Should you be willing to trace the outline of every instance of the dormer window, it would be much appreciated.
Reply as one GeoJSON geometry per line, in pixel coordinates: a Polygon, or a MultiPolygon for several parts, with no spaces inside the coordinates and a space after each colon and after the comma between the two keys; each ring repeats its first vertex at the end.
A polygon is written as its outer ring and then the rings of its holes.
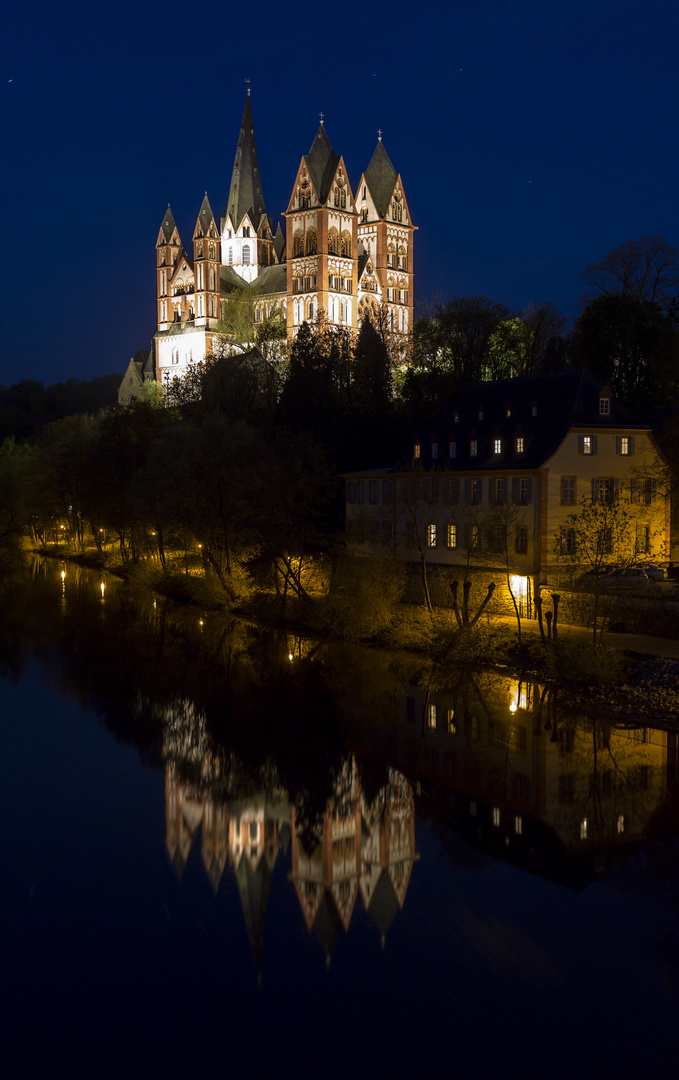
{"type": "Polygon", "coordinates": [[[484,417],[484,413],[483,406],[480,405],[478,408],[478,417],[479,421],[482,421],[484,417]]]}
{"type": "Polygon", "coordinates": [[[438,441],[432,441],[431,448],[431,454],[432,460],[438,460],[438,441]]]}
{"type": "Polygon", "coordinates": [[[524,440],[523,436],[517,436],[515,440],[515,449],[517,454],[524,454],[524,440]]]}
{"type": "Polygon", "coordinates": [[[502,442],[501,438],[494,438],[493,443],[493,451],[495,455],[500,455],[502,452],[502,442]]]}
{"type": "Polygon", "coordinates": [[[478,441],[475,439],[470,439],[470,456],[475,457],[478,453],[478,441]]]}
{"type": "Polygon", "coordinates": [[[610,398],[606,397],[601,397],[599,400],[599,415],[606,417],[610,415],[610,398]]]}
{"type": "Polygon", "coordinates": [[[413,457],[415,460],[419,460],[421,456],[421,446],[419,442],[415,442],[413,446],[413,457]]]}
{"type": "Polygon", "coordinates": [[[450,439],[449,444],[449,459],[456,459],[456,441],[450,439]]]}

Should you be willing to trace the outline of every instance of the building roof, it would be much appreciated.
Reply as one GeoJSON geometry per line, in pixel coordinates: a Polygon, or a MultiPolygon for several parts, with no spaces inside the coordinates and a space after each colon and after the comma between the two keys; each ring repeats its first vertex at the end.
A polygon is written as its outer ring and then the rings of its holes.
{"type": "Polygon", "coordinates": [[[279,221],[274,239],[274,250],[276,257],[281,264],[284,260],[286,245],[285,237],[279,221]]]}
{"type": "MultiPolygon", "coordinates": [[[[578,428],[595,433],[607,430],[646,429],[645,425],[633,424],[629,413],[612,397],[609,390],[583,371],[574,370],[548,375],[538,375],[498,381],[475,383],[465,391],[430,425],[416,436],[419,443],[422,464],[426,467],[472,470],[503,469],[527,469],[539,467],[554,453],[570,429],[578,428]],[[609,415],[600,415],[599,404],[601,396],[611,397],[609,415]],[[444,448],[436,459],[432,458],[431,446],[434,441],[444,448]],[[451,440],[456,443],[456,457],[450,460],[448,445],[451,440]],[[502,453],[494,454],[495,439],[502,439],[502,453]],[[523,437],[523,453],[516,453],[517,436],[523,437]],[[471,441],[477,444],[477,455],[471,455],[471,441]]],[[[398,463],[401,468],[412,462],[412,446],[398,463]]]]}
{"type": "Polygon", "coordinates": [[[198,224],[204,236],[208,236],[207,235],[211,222],[215,220],[206,192],[198,216],[198,224]]]}
{"type": "Polygon", "coordinates": [[[371,160],[364,174],[366,180],[369,187],[378,213],[381,218],[385,217],[389,207],[389,203],[395,187],[398,175],[380,139],[377,144],[371,160]]]}
{"type": "Polygon", "coordinates": [[[245,215],[249,215],[252,225],[256,228],[262,215],[266,214],[257,157],[250,95],[247,95],[234,163],[227,205],[226,216],[231,218],[234,228],[238,229],[245,215]]]}
{"type": "Polygon", "coordinates": [[[164,243],[169,243],[176,226],[171,209],[169,204],[162,222],[157,246],[162,246],[163,240],[164,238],[164,243]]]}
{"type": "Polygon", "coordinates": [[[340,160],[339,156],[335,154],[322,122],[311,147],[305,159],[308,171],[316,192],[321,203],[325,203],[340,160]]]}

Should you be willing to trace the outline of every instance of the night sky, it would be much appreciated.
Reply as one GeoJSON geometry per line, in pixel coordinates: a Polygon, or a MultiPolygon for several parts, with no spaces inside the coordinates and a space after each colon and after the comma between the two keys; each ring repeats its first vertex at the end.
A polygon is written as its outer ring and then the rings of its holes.
{"type": "Polygon", "coordinates": [[[372,154],[381,128],[386,149],[401,175],[415,225],[416,301],[484,293],[514,309],[552,299],[571,319],[578,314],[580,268],[625,240],[658,233],[679,247],[677,95],[677,0],[551,0],[429,4],[311,5],[150,2],[107,6],[74,2],[59,5],[42,1],[5,8],[2,38],[2,193],[4,326],[0,355],[0,384],[33,377],[46,383],[123,371],[132,353],[149,345],[155,329],[155,241],[168,201],[188,249],[205,189],[217,218],[224,213],[246,90],[245,77],[250,77],[257,147],[267,211],[275,225],[286,208],[299,159],[311,147],[322,111],[334,151],[343,155],[354,188],[372,154]]]}

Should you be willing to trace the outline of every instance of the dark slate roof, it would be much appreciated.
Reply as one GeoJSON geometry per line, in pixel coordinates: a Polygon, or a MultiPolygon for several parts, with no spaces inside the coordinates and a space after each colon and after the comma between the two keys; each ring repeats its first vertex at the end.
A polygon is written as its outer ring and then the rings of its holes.
{"type": "Polygon", "coordinates": [[[364,174],[372,195],[379,216],[383,218],[387,212],[397,179],[397,173],[380,139],[377,145],[369,165],[364,174]]]}
{"type": "Polygon", "coordinates": [[[366,252],[358,256],[358,277],[359,281],[368,262],[370,257],[370,254],[366,252]]]}
{"type": "MultiPolygon", "coordinates": [[[[639,429],[645,426],[633,423],[629,413],[612,397],[609,416],[599,416],[599,398],[604,387],[585,372],[575,370],[556,374],[528,376],[500,381],[476,383],[464,392],[430,425],[416,436],[420,444],[422,466],[467,470],[508,469],[533,469],[542,465],[556,450],[571,428],[580,428],[594,433],[622,428],[639,429]],[[514,450],[516,436],[524,437],[524,453],[518,454],[514,450]],[[494,438],[502,438],[503,454],[493,454],[494,438]],[[433,461],[431,456],[431,441],[439,442],[439,458],[433,461]],[[456,442],[456,458],[449,460],[448,444],[451,439],[456,442]],[[477,456],[470,456],[470,441],[477,440],[477,456]],[[479,419],[479,407],[483,409],[483,419],[479,419]],[[531,415],[534,402],[538,413],[531,415]]],[[[412,463],[412,445],[397,465],[403,467],[412,463]]]]}
{"type": "Polygon", "coordinates": [[[321,203],[325,204],[340,159],[334,152],[323,124],[321,124],[309,152],[304,159],[315,190],[321,203]]]}
{"type": "Polygon", "coordinates": [[[165,243],[169,243],[173,232],[176,228],[175,223],[169,204],[161,225],[161,231],[164,237],[165,243]]]}
{"type": "MultiPolygon", "coordinates": [[[[268,266],[262,269],[252,284],[252,291],[254,295],[265,295],[273,293],[285,293],[287,288],[287,273],[285,264],[268,266]]],[[[221,265],[220,272],[221,295],[228,294],[235,289],[244,289],[250,287],[248,282],[238,274],[232,266],[221,265]]]]}
{"type": "Polygon", "coordinates": [[[198,224],[199,224],[204,236],[207,236],[210,223],[215,219],[208,199],[207,193],[206,192],[198,216],[198,224]]]}
{"type": "Polygon", "coordinates": [[[255,228],[265,212],[265,208],[257,157],[250,95],[247,96],[233,169],[227,205],[227,216],[230,215],[234,228],[238,229],[246,213],[250,216],[251,222],[255,228]]]}
{"type": "Polygon", "coordinates": [[[287,271],[285,263],[266,267],[261,270],[253,283],[253,291],[258,295],[264,295],[274,293],[286,293],[287,289],[287,271]]]}
{"type": "Polygon", "coordinates": [[[283,263],[286,247],[285,237],[279,221],[274,240],[274,251],[279,262],[279,263],[283,263]]]}

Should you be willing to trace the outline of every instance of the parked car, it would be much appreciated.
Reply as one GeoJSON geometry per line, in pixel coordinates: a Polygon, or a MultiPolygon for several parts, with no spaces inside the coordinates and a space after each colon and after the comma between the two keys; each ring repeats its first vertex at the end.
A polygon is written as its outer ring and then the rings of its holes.
{"type": "Polygon", "coordinates": [[[667,576],[668,578],[674,580],[679,580],[679,563],[673,562],[668,563],[667,576]]]}
{"type": "Polygon", "coordinates": [[[646,573],[645,569],[639,566],[634,566],[622,569],[614,570],[606,575],[606,583],[612,584],[629,586],[638,585],[646,585],[650,583],[650,578],[646,573]]]}
{"type": "Polygon", "coordinates": [[[645,564],[641,566],[647,577],[653,581],[657,581],[664,580],[665,576],[664,568],[658,566],[645,564]]]}

